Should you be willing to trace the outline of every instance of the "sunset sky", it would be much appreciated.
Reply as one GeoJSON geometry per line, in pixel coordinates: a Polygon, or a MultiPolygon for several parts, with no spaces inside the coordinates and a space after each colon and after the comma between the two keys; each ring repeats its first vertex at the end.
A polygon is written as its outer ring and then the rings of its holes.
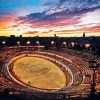
{"type": "Polygon", "coordinates": [[[58,36],[75,37],[82,36],[83,32],[87,33],[86,34],[86,36],[100,36],[100,0],[0,0],[0,36],[8,36],[13,35],[20,36],[18,35],[29,36],[54,36],[54,34],[57,34],[58,36]]]}

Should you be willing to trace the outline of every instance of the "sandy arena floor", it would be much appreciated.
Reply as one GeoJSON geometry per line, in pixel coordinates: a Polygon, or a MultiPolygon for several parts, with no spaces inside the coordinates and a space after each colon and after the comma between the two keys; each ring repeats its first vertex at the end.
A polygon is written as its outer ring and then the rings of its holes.
{"type": "Polygon", "coordinates": [[[45,59],[37,57],[31,56],[27,56],[20,58],[16,60],[13,67],[13,71],[16,76],[20,81],[24,82],[24,83],[36,88],[41,89],[48,89],[52,90],[56,89],[60,89],[64,87],[66,85],[67,79],[64,73],[58,66],[51,62],[45,59]]]}

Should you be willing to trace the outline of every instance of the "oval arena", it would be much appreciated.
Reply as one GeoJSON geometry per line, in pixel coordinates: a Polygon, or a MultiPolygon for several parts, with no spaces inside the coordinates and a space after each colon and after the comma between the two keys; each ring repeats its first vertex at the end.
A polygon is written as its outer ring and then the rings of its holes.
{"type": "MultiPolygon", "coordinates": [[[[77,52],[74,50],[67,49],[65,50],[40,50],[35,51],[34,49],[35,48],[31,46],[27,48],[25,47],[27,46],[23,46],[17,47],[19,46],[15,47],[8,47],[2,48],[2,50],[0,52],[0,60],[1,66],[0,64],[1,74],[0,81],[2,85],[0,86],[1,90],[3,90],[7,88],[13,91],[21,93],[25,92],[26,93],[32,93],[36,95],[39,94],[40,96],[48,95],[56,94],[57,97],[59,93],[60,95],[65,94],[73,97],[73,95],[80,96],[80,95],[84,97],[84,96],[88,96],[91,90],[91,86],[93,70],[89,69],[89,62],[88,64],[87,60],[93,57],[93,55],[88,53],[81,53],[81,51],[77,52]],[[1,55],[2,53],[2,57],[1,55]]],[[[96,84],[97,93],[100,89],[100,84],[96,84]]],[[[98,76],[97,81],[99,81],[99,77],[98,76]]],[[[97,59],[98,62],[100,59],[97,59]]]]}
{"type": "Polygon", "coordinates": [[[8,66],[9,73],[13,79],[13,75],[20,83],[21,85],[23,82],[23,85],[29,86],[34,88],[35,90],[35,88],[39,90],[44,90],[49,91],[61,89],[69,83],[69,79],[66,78],[68,78],[67,76],[67,72],[66,74],[62,71],[63,70],[66,71],[63,67],[63,64],[62,66],[62,70],[61,69],[58,63],[55,60],[48,57],[43,56],[34,54],[26,54],[22,55],[13,59],[12,60],[8,66]],[[58,66],[56,65],[58,64],[58,66]],[[10,66],[10,70],[9,68],[10,66]]]}

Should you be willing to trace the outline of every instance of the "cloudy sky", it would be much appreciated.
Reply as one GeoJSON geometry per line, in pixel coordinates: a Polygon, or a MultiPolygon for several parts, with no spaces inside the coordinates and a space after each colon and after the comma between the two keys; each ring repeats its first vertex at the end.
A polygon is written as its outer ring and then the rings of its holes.
{"type": "Polygon", "coordinates": [[[100,36],[100,0],[0,0],[0,36],[8,36],[13,35],[20,36],[18,35],[29,36],[54,36],[54,34],[57,34],[59,36],[65,36],[67,37],[72,36],[70,37],[77,36],[82,36],[82,33],[85,32],[86,34],[86,36],[100,36]]]}

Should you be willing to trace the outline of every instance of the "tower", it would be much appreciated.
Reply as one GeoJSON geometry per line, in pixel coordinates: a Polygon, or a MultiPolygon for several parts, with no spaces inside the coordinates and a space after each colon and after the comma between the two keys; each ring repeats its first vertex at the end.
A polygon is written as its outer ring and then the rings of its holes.
{"type": "Polygon", "coordinates": [[[85,38],[85,31],[83,34],[83,38],[85,38]]]}

